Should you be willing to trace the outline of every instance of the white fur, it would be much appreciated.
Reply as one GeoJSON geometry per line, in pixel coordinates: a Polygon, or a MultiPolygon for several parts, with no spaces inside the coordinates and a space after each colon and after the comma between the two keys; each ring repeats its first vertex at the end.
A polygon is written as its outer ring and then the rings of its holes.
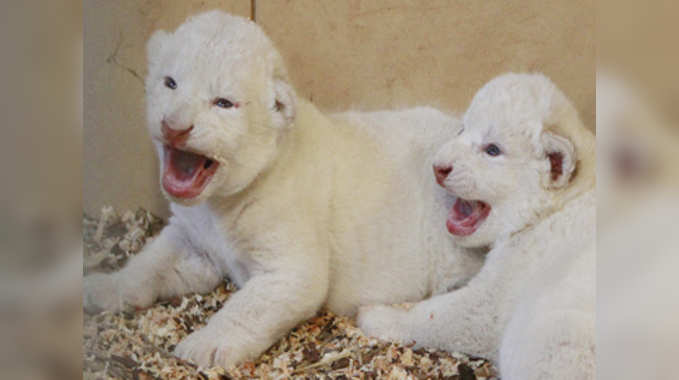
{"type": "Polygon", "coordinates": [[[368,306],[361,309],[358,319],[359,326],[368,334],[408,343],[470,353],[498,361],[502,378],[511,380],[554,379],[592,379],[594,375],[594,269],[595,255],[594,138],[582,125],[569,101],[546,77],[535,74],[506,74],[491,81],[478,92],[464,118],[464,131],[441,149],[436,160],[437,164],[452,164],[453,168],[444,184],[454,195],[473,200],[482,200],[493,207],[488,219],[471,235],[457,239],[462,245],[472,247],[490,244],[491,248],[481,271],[464,288],[417,303],[410,311],[387,306],[368,306]],[[562,175],[553,179],[547,153],[557,151],[564,155],[562,175]],[[483,148],[491,143],[499,145],[504,153],[498,156],[488,156],[483,148]]]}
{"type": "Polygon", "coordinates": [[[187,148],[219,161],[217,172],[200,196],[190,201],[170,197],[173,215],[164,231],[121,271],[110,275],[93,275],[85,279],[84,307],[117,310],[128,305],[146,307],[159,298],[210,290],[228,275],[240,288],[204,328],[188,336],[175,348],[178,355],[204,366],[216,365],[227,366],[258,355],[296,324],[317,312],[324,305],[334,312],[352,315],[360,305],[414,301],[461,286],[480,269],[483,256],[454,247],[444,223],[450,199],[436,184],[431,174],[431,154],[460,130],[460,120],[425,106],[402,111],[323,115],[312,104],[297,98],[287,79],[282,60],[264,33],[252,22],[214,11],[190,19],[173,33],[157,32],[149,42],[149,74],[147,80],[148,122],[150,133],[160,151],[161,125],[163,118],[177,130],[195,126],[186,142],[187,148]],[[224,97],[241,106],[226,109],[213,106],[213,98],[224,97]],[[163,85],[165,75],[175,78],[178,87],[173,91],[163,85]]]}

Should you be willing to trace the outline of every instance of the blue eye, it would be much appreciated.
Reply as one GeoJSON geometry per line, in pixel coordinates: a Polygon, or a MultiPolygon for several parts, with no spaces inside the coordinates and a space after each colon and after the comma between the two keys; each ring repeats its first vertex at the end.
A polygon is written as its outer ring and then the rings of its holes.
{"type": "Polygon", "coordinates": [[[167,76],[164,78],[164,82],[165,86],[173,90],[177,88],[177,85],[175,81],[172,77],[167,76]]]}
{"type": "Polygon", "coordinates": [[[222,98],[218,98],[213,101],[213,104],[218,107],[227,109],[233,107],[234,105],[232,102],[226,99],[222,98]]]}
{"type": "Polygon", "coordinates": [[[488,144],[485,149],[485,153],[491,156],[498,156],[503,153],[502,152],[498,146],[494,144],[488,144]]]}

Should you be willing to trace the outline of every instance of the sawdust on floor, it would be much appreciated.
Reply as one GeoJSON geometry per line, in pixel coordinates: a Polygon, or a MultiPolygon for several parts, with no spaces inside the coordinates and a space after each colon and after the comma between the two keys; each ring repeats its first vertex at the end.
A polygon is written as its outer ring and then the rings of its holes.
{"type": "MultiPolygon", "coordinates": [[[[227,369],[218,367],[203,369],[172,355],[172,350],[182,338],[205,325],[210,316],[219,310],[237,288],[226,278],[223,284],[209,294],[196,294],[158,302],[148,309],[114,313],[106,312],[84,316],[83,379],[222,379],[259,378],[264,379],[313,378],[340,379],[356,378],[363,379],[447,379],[468,380],[497,379],[495,370],[487,360],[431,349],[416,349],[368,337],[359,330],[352,319],[321,310],[314,318],[300,324],[271,347],[257,359],[227,369]]],[[[84,215],[83,226],[84,252],[84,272],[117,270],[162,229],[164,222],[143,209],[118,215],[111,207],[105,207],[98,220],[84,215]]]]}

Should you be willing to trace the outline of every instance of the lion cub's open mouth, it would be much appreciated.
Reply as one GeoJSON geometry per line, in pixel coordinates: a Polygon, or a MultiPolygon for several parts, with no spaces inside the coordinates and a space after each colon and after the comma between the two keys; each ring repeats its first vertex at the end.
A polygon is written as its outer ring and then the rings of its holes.
{"type": "Polygon", "coordinates": [[[164,147],[164,170],[162,180],[162,186],[169,194],[177,198],[189,199],[198,196],[203,190],[214,174],[219,164],[214,160],[202,155],[177,149],[166,144],[164,147]]]}
{"type": "Polygon", "coordinates": [[[491,209],[490,205],[478,200],[471,201],[460,198],[458,198],[451,209],[446,222],[447,229],[451,234],[459,236],[465,236],[470,235],[476,231],[477,229],[490,213],[491,209]]]}

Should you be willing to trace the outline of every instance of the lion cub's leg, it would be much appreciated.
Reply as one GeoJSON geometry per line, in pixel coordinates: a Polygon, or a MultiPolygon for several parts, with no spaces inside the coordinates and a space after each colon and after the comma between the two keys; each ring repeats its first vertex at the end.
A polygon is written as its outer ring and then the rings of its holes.
{"type": "Polygon", "coordinates": [[[407,344],[414,343],[418,347],[435,347],[444,350],[462,352],[485,357],[494,357],[501,337],[500,317],[498,319],[497,295],[493,287],[492,271],[486,265],[475,279],[465,287],[449,293],[436,296],[416,304],[409,311],[389,306],[369,306],[361,308],[357,320],[359,327],[368,335],[407,344]]]}
{"type": "Polygon", "coordinates": [[[195,252],[176,225],[171,224],[164,228],[160,235],[145,247],[142,252],[130,259],[126,266],[118,272],[107,274],[98,273],[85,277],[83,281],[83,307],[90,312],[101,310],[119,311],[127,307],[148,307],[158,298],[164,298],[194,292],[206,292],[214,288],[222,279],[223,274],[203,256],[195,252]]]}
{"type": "Polygon", "coordinates": [[[327,252],[320,248],[314,241],[316,234],[308,232],[287,233],[274,229],[258,234],[259,241],[276,241],[275,249],[257,244],[258,249],[248,253],[253,262],[251,276],[241,289],[232,295],[220,310],[211,318],[206,326],[191,334],[178,344],[174,353],[182,358],[190,360],[203,367],[218,365],[225,367],[256,357],[297,324],[315,314],[320,308],[326,297],[328,289],[328,259],[327,252]]]}

